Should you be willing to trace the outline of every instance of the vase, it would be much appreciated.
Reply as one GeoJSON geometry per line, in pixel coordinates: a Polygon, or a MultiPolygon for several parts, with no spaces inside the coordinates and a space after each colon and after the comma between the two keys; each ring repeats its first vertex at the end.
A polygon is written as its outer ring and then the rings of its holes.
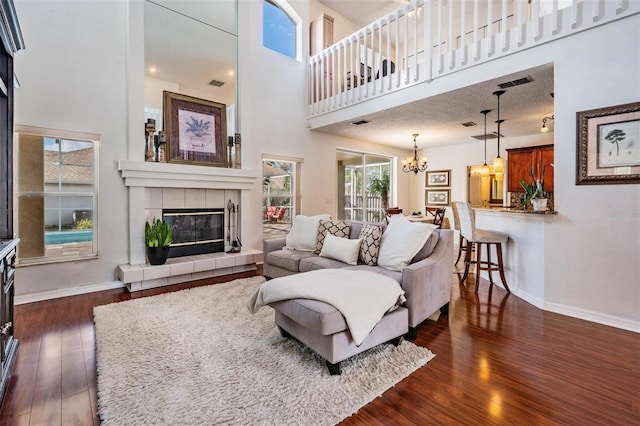
{"type": "Polygon", "coordinates": [[[547,209],[547,202],[548,202],[547,198],[535,198],[531,200],[534,212],[535,211],[546,211],[547,209]]]}
{"type": "Polygon", "coordinates": [[[158,247],[147,247],[147,259],[151,265],[163,265],[166,261],[169,254],[170,246],[162,246],[158,247]]]}

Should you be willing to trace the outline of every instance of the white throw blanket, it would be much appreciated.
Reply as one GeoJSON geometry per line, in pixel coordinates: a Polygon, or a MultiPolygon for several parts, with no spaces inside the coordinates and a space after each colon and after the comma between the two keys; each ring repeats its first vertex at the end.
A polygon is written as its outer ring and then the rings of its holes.
{"type": "Polygon", "coordinates": [[[250,312],[256,313],[259,308],[275,302],[292,299],[311,299],[327,303],[335,307],[344,317],[355,343],[359,346],[389,309],[397,304],[405,302],[404,291],[399,284],[393,279],[377,273],[368,271],[358,271],[339,269],[323,269],[274,279],[264,283],[254,292],[247,302],[247,306],[250,312]]]}

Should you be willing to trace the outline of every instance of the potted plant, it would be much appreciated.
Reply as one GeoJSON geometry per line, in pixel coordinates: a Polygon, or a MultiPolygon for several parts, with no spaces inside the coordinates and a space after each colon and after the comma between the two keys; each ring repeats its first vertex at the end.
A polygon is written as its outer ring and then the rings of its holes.
{"type": "Polygon", "coordinates": [[[388,197],[390,186],[390,178],[388,173],[383,173],[382,177],[374,177],[370,179],[368,191],[372,194],[381,196],[382,208],[386,211],[388,208],[388,197]]]}
{"type": "Polygon", "coordinates": [[[147,256],[148,260],[151,265],[161,265],[165,263],[169,253],[170,245],[172,241],[172,232],[170,226],[165,222],[156,218],[150,223],[147,221],[145,225],[145,241],[147,249],[147,256]]]}

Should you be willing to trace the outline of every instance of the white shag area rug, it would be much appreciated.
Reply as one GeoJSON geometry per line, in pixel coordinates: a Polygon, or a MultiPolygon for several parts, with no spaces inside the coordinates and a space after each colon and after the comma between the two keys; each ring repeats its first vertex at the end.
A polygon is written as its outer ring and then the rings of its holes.
{"type": "Polygon", "coordinates": [[[244,302],[264,280],[263,276],[245,279],[111,304],[94,308],[98,386],[98,408],[102,425],[212,425],[216,424],[333,425],[351,415],[430,360],[434,355],[428,350],[405,340],[398,348],[388,344],[380,345],[342,362],[342,376],[330,376],[323,359],[297,341],[281,337],[274,322],[274,310],[263,307],[255,316],[248,312],[244,302]]]}

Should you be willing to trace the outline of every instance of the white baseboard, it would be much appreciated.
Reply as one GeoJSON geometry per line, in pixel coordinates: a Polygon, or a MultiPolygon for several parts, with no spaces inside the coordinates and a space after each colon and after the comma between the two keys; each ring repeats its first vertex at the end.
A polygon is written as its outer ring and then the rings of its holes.
{"type": "Polygon", "coordinates": [[[640,333],[640,322],[621,318],[614,316],[560,304],[547,302],[527,292],[517,289],[513,289],[512,293],[519,298],[533,305],[542,310],[551,312],[596,323],[630,331],[640,333]]]}
{"type": "Polygon", "coordinates": [[[597,312],[582,309],[554,303],[545,302],[543,309],[552,312],[597,323],[634,332],[640,333],[640,321],[635,321],[597,312]]]}
{"type": "Polygon", "coordinates": [[[126,286],[120,281],[109,282],[89,285],[71,288],[46,291],[21,295],[15,295],[14,304],[17,305],[41,301],[58,298],[78,295],[113,289],[122,288],[126,286]]]}

